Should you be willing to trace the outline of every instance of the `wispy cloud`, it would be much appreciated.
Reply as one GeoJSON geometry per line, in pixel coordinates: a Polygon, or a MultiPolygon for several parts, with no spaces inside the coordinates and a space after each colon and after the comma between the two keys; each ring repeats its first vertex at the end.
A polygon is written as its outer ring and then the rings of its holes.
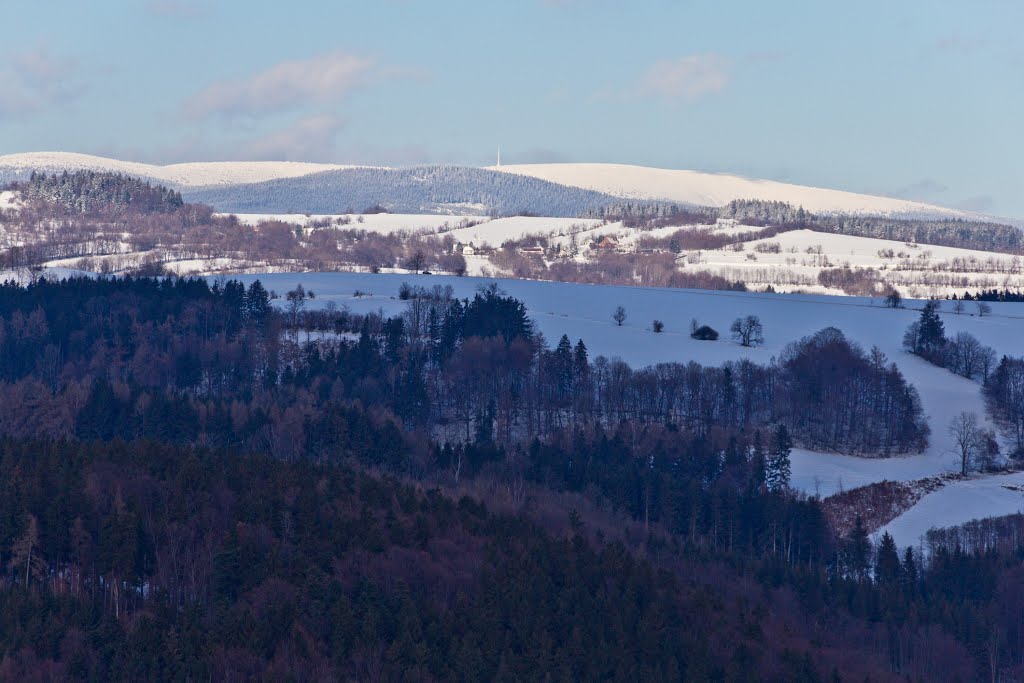
{"type": "Polygon", "coordinates": [[[4,66],[0,66],[0,118],[17,118],[33,114],[52,106],[69,103],[85,92],[85,87],[79,78],[78,62],[72,58],[59,57],[42,48],[33,50],[8,55],[4,66]]]}
{"type": "MultiPolygon", "coordinates": [[[[368,82],[375,73],[375,61],[365,57],[337,51],[307,59],[283,62],[256,74],[238,81],[226,80],[210,85],[184,103],[184,112],[187,117],[196,120],[218,115],[227,117],[244,116],[258,116],[306,106],[340,101],[352,91],[368,82]]],[[[384,79],[395,78],[393,74],[386,70],[376,76],[384,79]]]]}
{"type": "Polygon", "coordinates": [[[901,187],[889,190],[883,194],[893,197],[921,201],[930,201],[934,200],[948,191],[949,187],[943,183],[930,178],[925,178],[901,187]]]}
{"type": "Polygon", "coordinates": [[[996,204],[994,197],[988,194],[982,194],[980,195],[972,196],[956,202],[953,207],[967,211],[980,212],[990,212],[995,208],[996,204]]]}
{"type": "Polygon", "coordinates": [[[329,161],[336,158],[336,137],[343,127],[345,122],[342,118],[328,114],[316,114],[299,120],[283,129],[272,132],[244,142],[239,145],[237,157],[249,160],[302,161],[329,161]]]}
{"type": "Polygon", "coordinates": [[[641,77],[639,87],[641,94],[658,96],[666,99],[683,100],[694,100],[706,95],[725,89],[730,81],[730,61],[720,55],[710,54],[688,55],[677,59],[661,60],[653,64],[641,77]]]}

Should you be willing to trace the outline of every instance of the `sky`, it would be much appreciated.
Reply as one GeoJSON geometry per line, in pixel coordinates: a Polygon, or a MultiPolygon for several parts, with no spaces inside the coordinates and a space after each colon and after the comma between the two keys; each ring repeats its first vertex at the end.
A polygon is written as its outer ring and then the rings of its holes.
{"type": "Polygon", "coordinates": [[[913,199],[1006,216],[1024,218],[1024,125],[1024,48],[1017,35],[1024,19],[1024,4],[1016,0],[863,0],[854,3],[805,0],[331,0],[50,0],[7,5],[0,20],[6,29],[0,53],[0,152],[73,151],[153,163],[228,160],[289,160],[394,165],[445,163],[492,165],[500,145],[503,163],[606,162],[719,172],[913,199]]]}

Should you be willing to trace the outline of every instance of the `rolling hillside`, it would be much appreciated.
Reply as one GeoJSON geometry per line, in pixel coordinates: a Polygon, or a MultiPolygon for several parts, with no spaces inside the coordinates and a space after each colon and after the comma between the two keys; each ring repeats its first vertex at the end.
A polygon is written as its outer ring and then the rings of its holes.
{"type": "Polygon", "coordinates": [[[290,178],[350,167],[331,164],[320,164],[296,162],[200,162],[175,164],[163,166],[124,161],[83,154],[59,152],[40,152],[15,154],[0,156],[0,184],[27,178],[34,171],[48,173],[83,170],[118,173],[143,178],[179,189],[191,187],[244,184],[280,178],[290,178]]]}
{"type": "Polygon", "coordinates": [[[24,178],[34,170],[49,173],[78,170],[108,171],[137,176],[178,189],[190,200],[211,203],[220,211],[263,213],[340,213],[378,202],[394,212],[472,214],[486,207],[498,215],[528,211],[538,215],[571,216],[592,208],[626,200],[676,203],[697,206],[722,206],[737,198],[786,202],[813,212],[981,220],[987,217],[954,209],[919,202],[749,178],[730,174],[654,168],[616,164],[576,163],[509,165],[484,169],[454,166],[427,166],[415,168],[362,167],[296,162],[196,162],[160,166],[64,152],[38,152],[0,156],[0,184],[24,178]]]}
{"type": "Polygon", "coordinates": [[[538,178],[561,184],[638,200],[667,201],[704,206],[723,206],[736,199],[754,199],[789,203],[813,212],[826,213],[834,212],[929,217],[939,216],[963,218],[971,217],[967,212],[906,200],[747,178],[736,175],[685,170],[673,170],[614,164],[556,163],[491,167],[500,172],[538,178]]]}

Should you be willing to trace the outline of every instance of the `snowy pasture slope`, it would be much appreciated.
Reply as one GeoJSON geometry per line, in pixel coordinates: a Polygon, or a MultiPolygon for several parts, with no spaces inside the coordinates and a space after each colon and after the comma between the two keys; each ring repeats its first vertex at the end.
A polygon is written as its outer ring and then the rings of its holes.
{"type": "Polygon", "coordinates": [[[394,214],[388,213],[370,214],[264,214],[238,213],[234,214],[242,224],[254,226],[267,221],[280,221],[304,226],[325,220],[342,229],[362,230],[382,234],[401,233],[406,232],[412,234],[440,234],[453,233],[463,221],[484,222],[492,220],[486,216],[453,216],[433,214],[394,214]],[[338,224],[338,219],[350,222],[338,224]]]}
{"type": "Polygon", "coordinates": [[[456,241],[477,246],[499,247],[506,241],[536,236],[541,237],[564,236],[567,244],[572,230],[581,234],[600,228],[601,234],[634,235],[637,231],[622,228],[621,222],[605,225],[598,219],[522,216],[495,218],[484,216],[451,216],[432,214],[310,214],[261,214],[239,213],[233,214],[245,225],[256,225],[265,221],[277,220],[302,226],[327,219],[333,223],[338,219],[347,219],[351,222],[336,227],[387,234],[398,232],[429,235],[449,235],[456,241]],[[468,227],[458,227],[467,222],[477,223],[468,227]]]}
{"type": "Polygon", "coordinates": [[[0,176],[27,176],[34,170],[50,172],[85,170],[118,173],[140,177],[179,187],[195,187],[217,185],[228,185],[259,182],[280,178],[293,178],[325,171],[352,168],[349,166],[295,162],[200,162],[173,164],[164,166],[122,161],[84,154],[61,152],[37,152],[0,156],[0,176]]]}
{"type": "Polygon", "coordinates": [[[490,167],[497,171],[530,176],[561,184],[634,199],[663,200],[706,206],[723,206],[735,199],[755,199],[787,202],[814,212],[835,212],[970,217],[966,212],[912,201],[853,193],[844,191],[795,185],[773,181],[751,179],[732,174],[663,169],[617,164],[585,163],[555,163],[549,164],[507,165],[490,167]]]}
{"type": "MultiPolygon", "coordinates": [[[[793,486],[822,496],[886,479],[908,481],[958,469],[947,427],[952,418],[964,410],[985,416],[980,386],[901,351],[903,330],[918,317],[919,301],[902,310],[885,309],[880,300],[845,297],[783,295],[586,285],[515,280],[497,280],[503,290],[524,301],[550,346],[563,334],[584,340],[592,355],[619,356],[635,367],[664,362],[697,362],[713,365],[746,357],[765,364],[788,343],[831,325],[840,328],[849,338],[867,348],[877,345],[917,388],[932,428],[931,444],[924,454],[885,459],[867,459],[835,453],[817,453],[799,450],[793,453],[793,486]],[[767,344],[748,350],[726,339],[732,319],[754,313],[764,322],[767,344]],[[724,333],[718,342],[702,342],[689,339],[689,320],[694,317],[724,333]],[[629,315],[623,328],[615,325],[610,316],[616,305],[623,305],[629,315]],[[655,317],[665,322],[665,333],[655,334],[648,328],[655,317]]],[[[440,276],[292,273],[237,276],[247,283],[258,278],[280,295],[300,283],[315,293],[314,306],[332,301],[360,312],[379,310],[395,315],[405,307],[396,295],[402,281],[421,286],[451,285],[459,298],[472,296],[477,287],[492,280],[440,276]],[[355,290],[370,294],[354,299],[355,290]]],[[[918,514],[915,507],[889,526],[901,545],[915,544],[928,527],[963,522],[975,517],[1017,511],[1013,502],[1022,497],[999,486],[1000,477],[988,477],[952,484],[921,499],[924,511],[950,497],[975,495],[973,506],[957,506],[940,519],[918,514]]],[[[948,335],[967,330],[1001,354],[1024,355],[1024,304],[993,304],[994,315],[985,318],[942,313],[948,335]]]]}

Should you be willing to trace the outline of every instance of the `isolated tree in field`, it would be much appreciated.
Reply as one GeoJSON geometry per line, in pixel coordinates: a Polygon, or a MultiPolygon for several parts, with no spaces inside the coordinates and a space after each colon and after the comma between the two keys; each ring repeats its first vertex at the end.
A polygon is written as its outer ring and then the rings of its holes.
{"type": "Polygon", "coordinates": [[[730,328],[733,340],[746,347],[756,346],[764,343],[763,330],[763,326],[760,320],[757,316],[749,315],[744,318],[737,318],[732,324],[730,328]]]}
{"type": "Polygon", "coordinates": [[[661,333],[664,329],[664,322],[660,320],[655,319],[652,323],[652,331],[655,333],[661,333]]]}
{"type": "Polygon", "coordinates": [[[614,321],[616,322],[618,326],[622,326],[626,318],[627,318],[627,314],[623,306],[619,305],[615,310],[612,316],[614,321]]]}
{"type": "Polygon", "coordinates": [[[885,305],[890,308],[900,308],[902,305],[902,298],[898,290],[894,289],[885,297],[885,305]]]}
{"type": "Polygon", "coordinates": [[[975,464],[976,459],[982,446],[982,434],[978,424],[978,416],[974,413],[963,412],[954,418],[949,427],[949,433],[954,441],[954,451],[960,464],[961,474],[966,475],[975,464]]]}
{"type": "Polygon", "coordinates": [[[990,315],[992,310],[990,304],[983,302],[977,302],[977,309],[979,317],[983,317],[987,315],[990,315]]]}
{"type": "Polygon", "coordinates": [[[694,339],[705,341],[713,341],[717,340],[719,335],[717,331],[707,325],[702,325],[692,328],[690,336],[694,339]]]}
{"type": "Polygon", "coordinates": [[[957,299],[953,301],[952,308],[954,312],[958,315],[962,314],[965,309],[965,304],[963,300],[957,299]]]}

